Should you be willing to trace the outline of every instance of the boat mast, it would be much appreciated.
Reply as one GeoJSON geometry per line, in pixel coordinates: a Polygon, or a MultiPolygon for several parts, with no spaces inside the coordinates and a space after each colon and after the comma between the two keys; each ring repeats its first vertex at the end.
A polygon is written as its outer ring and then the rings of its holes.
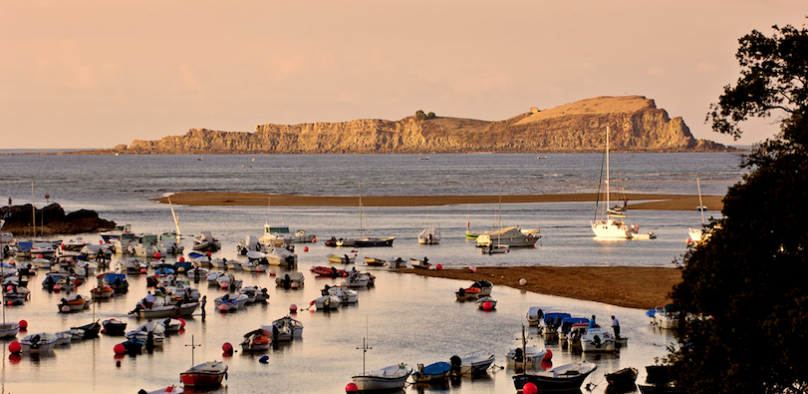
{"type": "Polygon", "coordinates": [[[32,232],[33,230],[32,237],[32,241],[36,236],[36,228],[35,217],[35,213],[34,198],[35,200],[34,193],[34,182],[32,179],[31,183],[32,199],[32,232]]]}
{"type": "Polygon", "coordinates": [[[373,348],[368,346],[368,340],[369,332],[367,320],[368,318],[366,315],[366,337],[363,338],[363,346],[360,348],[356,348],[358,351],[359,349],[363,350],[363,375],[366,375],[366,356],[367,350],[371,350],[373,348]]]}
{"type": "MultiPolygon", "coordinates": [[[[4,266],[5,262],[3,261],[6,258],[3,254],[1,259],[0,257],[0,278],[5,279],[4,270],[4,266]]],[[[2,298],[3,306],[2,304],[3,312],[3,325],[5,325],[6,321],[5,313],[6,309],[5,295],[5,291],[3,291],[2,298]]],[[[2,254],[2,229],[5,224],[5,220],[0,219],[0,254],[2,254]]]]}
{"type": "Polygon", "coordinates": [[[697,178],[697,182],[699,197],[699,211],[701,212],[702,226],[704,226],[705,222],[704,212],[704,208],[702,200],[702,196],[700,186],[700,180],[701,179],[697,178]]]}
{"type": "Polygon", "coordinates": [[[607,127],[606,150],[606,207],[605,207],[608,217],[608,211],[610,208],[610,164],[609,160],[610,146],[610,129],[608,125],[607,127]]]}
{"type": "Polygon", "coordinates": [[[192,349],[192,361],[191,368],[195,367],[194,358],[195,347],[200,347],[203,345],[199,344],[195,344],[194,340],[194,336],[192,334],[192,342],[189,346],[188,344],[184,345],[187,347],[190,346],[192,349]]]}
{"type": "Polygon", "coordinates": [[[173,205],[170,200],[170,197],[167,197],[168,203],[169,201],[170,208],[177,232],[177,238],[176,242],[178,245],[181,244],[181,233],[178,221],[178,217],[175,213],[173,209],[173,205]]]}
{"type": "Polygon", "coordinates": [[[523,364],[523,373],[526,373],[526,362],[527,364],[526,355],[526,346],[525,331],[525,327],[523,323],[522,325],[522,346],[523,354],[522,352],[523,364]]]}

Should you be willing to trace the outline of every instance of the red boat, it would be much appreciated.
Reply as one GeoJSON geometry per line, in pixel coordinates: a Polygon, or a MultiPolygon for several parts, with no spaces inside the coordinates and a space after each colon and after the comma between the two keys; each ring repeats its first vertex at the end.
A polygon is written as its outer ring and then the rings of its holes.
{"type": "Polygon", "coordinates": [[[325,277],[336,278],[347,277],[348,273],[344,270],[341,270],[334,267],[324,266],[313,266],[310,271],[314,273],[319,277],[325,277]]]}
{"type": "Polygon", "coordinates": [[[220,385],[222,381],[226,378],[228,366],[219,361],[210,361],[195,366],[180,374],[181,382],[187,387],[211,387],[220,385]]]}

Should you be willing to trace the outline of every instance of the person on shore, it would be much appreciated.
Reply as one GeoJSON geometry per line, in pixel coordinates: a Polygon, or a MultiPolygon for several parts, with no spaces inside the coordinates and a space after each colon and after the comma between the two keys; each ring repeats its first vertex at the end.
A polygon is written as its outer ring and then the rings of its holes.
{"type": "Polygon", "coordinates": [[[612,325],[615,336],[615,339],[620,339],[620,324],[617,318],[613,315],[611,316],[612,320],[612,325]]]}
{"type": "Polygon", "coordinates": [[[596,316],[594,315],[592,315],[591,319],[590,319],[588,328],[591,329],[597,327],[596,320],[596,316]]]}

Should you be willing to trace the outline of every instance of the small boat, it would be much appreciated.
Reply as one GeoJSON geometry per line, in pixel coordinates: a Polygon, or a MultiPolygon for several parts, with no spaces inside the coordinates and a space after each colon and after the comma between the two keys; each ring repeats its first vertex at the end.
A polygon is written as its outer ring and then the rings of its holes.
{"type": "Polygon", "coordinates": [[[521,365],[534,366],[540,365],[547,353],[547,349],[536,346],[526,346],[523,348],[510,349],[506,356],[507,363],[515,365],[521,365]]]}
{"type": "Polygon", "coordinates": [[[110,285],[104,284],[99,284],[99,286],[90,290],[93,299],[99,299],[103,300],[112,298],[114,291],[110,285]]]}
{"type": "MultiPolygon", "coordinates": [[[[168,394],[166,393],[180,394],[184,393],[184,389],[181,387],[174,385],[170,385],[170,386],[152,391],[147,392],[146,394],[168,394]]],[[[146,390],[141,390],[144,391],[146,390]]]]}
{"type": "Polygon", "coordinates": [[[143,342],[148,345],[150,340],[154,346],[162,346],[165,338],[165,327],[159,321],[150,321],[126,333],[125,336],[130,339],[135,339],[143,342]]]}
{"type": "Polygon", "coordinates": [[[422,260],[415,258],[410,258],[410,263],[413,268],[420,269],[428,269],[432,266],[431,265],[428,261],[428,257],[424,257],[424,259],[422,260]]]}
{"type": "Polygon", "coordinates": [[[638,369],[631,367],[627,367],[622,369],[615,372],[609,373],[604,375],[607,381],[610,386],[619,387],[630,387],[634,385],[638,376],[638,369]]]}
{"type": "Polygon", "coordinates": [[[97,338],[100,331],[102,327],[98,320],[90,323],[82,326],[75,327],[71,327],[71,329],[76,330],[82,330],[82,339],[90,339],[97,338]]]}
{"type": "Polygon", "coordinates": [[[596,202],[596,210],[595,215],[600,218],[591,221],[591,227],[595,235],[595,239],[604,240],[625,240],[632,239],[634,234],[638,232],[638,227],[633,225],[627,225],[625,222],[627,208],[625,201],[623,206],[610,207],[610,168],[609,161],[610,147],[609,149],[610,130],[607,125],[605,160],[606,164],[605,179],[606,190],[605,191],[605,204],[599,210],[601,193],[600,188],[598,191],[598,198],[596,202]]]}
{"type": "Polygon", "coordinates": [[[32,334],[25,337],[19,341],[23,353],[46,353],[52,350],[58,339],[56,335],[48,333],[39,333],[35,334],[32,334]]]}
{"type": "Polygon", "coordinates": [[[552,309],[547,307],[537,306],[533,306],[529,308],[526,317],[530,326],[537,326],[544,318],[544,313],[547,311],[551,311],[552,309]]]}
{"type": "Polygon", "coordinates": [[[135,338],[130,338],[120,344],[124,347],[124,351],[129,354],[137,354],[141,353],[143,348],[147,344],[143,341],[139,340],[135,338]]]}
{"type": "Polygon", "coordinates": [[[220,361],[209,361],[198,365],[197,365],[180,374],[181,381],[185,387],[192,387],[196,388],[203,387],[214,387],[220,385],[226,376],[228,367],[220,361]]]}
{"type": "Polygon", "coordinates": [[[216,271],[212,272],[209,272],[206,278],[208,285],[213,286],[217,286],[218,284],[219,277],[223,276],[227,277],[227,274],[222,272],[216,271]]]}
{"type": "Polygon", "coordinates": [[[222,296],[215,298],[214,302],[217,309],[223,304],[235,304],[237,309],[241,309],[245,307],[249,296],[243,294],[235,295],[226,294],[222,296]]]}
{"type": "Polygon", "coordinates": [[[349,256],[346,254],[342,256],[337,255],[333,254],[329,254],[326,256],[329,262],[335,264],[350,264],[355,263],[356,257],[354,256],[349,256]]]}
{"type": "Polygon", "coordinates": [[[490,295],[494,284],[489,281],[485,280],[480,280],[482,281],[475,281],[470,287],[472,288],[476,288],[480,290],[478,294],[481,297],[490,295]]]}
{"type": "Polygon", "coordinates": [[[317,277],[338,278],[347,277],[348,273],[344,270],[337,269],[336,267],[316,266],[312,266],[311,270],[317,277]]]}
{"type": "Polygon", "coordinates": [[[405,260],[404,261],[401,257],[397,257],[399,258],[393,259],[391,258],[389,262],[389,267],[390,269],[394,269],[407,268],[407,264],[405,260]]]}
{"type": "MultiPolygon", "coordinates": [[[[7,322],[3,321],[5,322],[0,326],[0,338],[6,338],[15,337],[18,333],[20,328],[18,323],[12,322],[7,322]]],[[[3,309],[5,313],[5,308],[3,308],[3,309]]]]}
{"type": "Polygon", "coordinates": [[[541,236],[535,233],[523,233],[518,226],[513,226],[511,227],[507,227],[491,232],[479,235],[475,241],[478,247],[500,246],[517,247],[533,247],[541,236]]]}
{"type": "Polygon", "coordinates": [[[475,287],[471,287],[469,288],[461,288],[457,291],[455,293],[457,300],[462,302],[467,301],[477,300],[479,296],[480,289],[475,287]]]}
{"type": "Polygon", "coordinates": [[[60,304],[58,304],[59,312],[65,313],[81,311],[84,309],[88,299],[84,297],[79,294],[75,294],[66,298],[62,298],[60,304]]]}
{"type": "Polygon", "coordinates": [[[73,333],[72,330],[67,330],[65,331],[58,332],[55,334],[56,340],[53,346],[60,346],[67,345],[71,343],[73,337],[73,333]]]}
{"type": "Polygon", "coordinates": [[[544,316],[540,323],[538,327],[540,332],[541,333],[546,336],[556,336],[559,334],[558,330],[561,326],[564,319],[572,317],[570,313],[565,312],[553,311],[548,311],[544,313],[544,316]]]}
{"type": "Polygon", "coordinates": [[[316,234],[315,234],[304,229],[298,229],[293,235],[293,243],[313,243],[316,239],[316,234]]]}
{"type": "Polygon", "coordinates": [[[247,296],[248,298],[247,304],[258,302],[265,303],[269,300],[270,296],[267,292],[267,288],[260,288],[257,286],[248,286],[240,289],[239,293],[247,296]]]}
{"type": "Polygon", "coordinates": [[[173,318],[166,318],[158,321],[164,328],[165,332],[178,332],[183,329],[184,325],[183,321],[173,318]]]}
{"type": "Polygon", "coordinates": [[[348,273],[348,276],[345,280],[344,285],[351,288],[357,288],[366,287],[372,284],[374,277],[368,273],[362,273],[354,269],[348,273]]]}
{"type": "Polygon", "coordinates": [[[217,279],[217,283],[220,288],[224,289],[228,289],[234,291],[240,289],[242,285],[242,280],[235,277],[235,276],[231,274],[223,276],[220,275],[217,279]]]}
{"type": "Polygon", "coordinates": [[[221,249],[221,242],[217,239],[213,237],[209,231],[203,231],[193,239],[194,243],[193,250],[206,252],[207,251],[211,252],[215,252],[221,249]]]}
{"type": "Polygon", "coordinates": [[[240,344],[243,352],[248,353],[257,353],[267,351],[271,345],[270,334],[264,329],[258,329],[244,334],[244,340],[240,344]]]}
{"type": "Polygon", "coordinates": [[[103,329],[103,333],[107,335],[124,335],[127,323],[116,319],[109,319],[102,322],[103,329]]]}
{"type": "Polygon", "coordinates": [[[109,243],[115,240],[120,239],[122,234],[126,233],[131,234],[132,230],[131,224],[126,224],[124,225],[115,225],[114,229],[106,232],[102,232],[100,235],[105,243],[109,243]]]}
{"type": "Polygon", "coordinates": [[[534,373],[526,373],[518,374],[513,376],[515,387],[520,393],[526,383],[533,383],[537,387],[539,392],[558,391],[573,391],[580,390],[581,386],[586,379],[598,366],[593,363],[585,362],[583,363],[575,363],[562,365],[547,371],[534,373]]]}
{"type": "Polygon", "coordinates": [[[296,288],[300,288],[304,286],[305,278],[301,272],[294,271],[286,273],[282,276],[275,277],[276,286],[281,287],[285,289],[296,288]]]}
{"type": "Polygon", "coordinates": [[[509,253],[510,250],[509,245],[499,245],[489,244],[489,245],[480,249],[482,254],[494,255],[495,254],[504,254],[509,253]]]}
{"type": "Polygon", "coordinates": [[[119,261],[119,267],[122,272],[130,274],[136,274],[140,273],[142,269],[147,269],[148,266],[144,260],[134,257],[130,257],[119,261]]]}
{"type": "Polygon", "coordinates": [[[358,292],[350,289],[346,286],[339,286],[329,287],[327,284],[322,291],[322,295],[330,295],[335,296],[339,298],[343,304],[350,304],[358,302],[358,292]]]}
{"type": "MultiPolygon", "coordinates": [[[[246,261],[248,262],[243,262],[240,267],[243,271],[250,272],[264,272],[267,270],[267,266],[254,261],[246,261]]],[[[236,260],[232,260],[230,261],[234,261],[236,260]]]]}
{"type": "Polygon", "coordinates": [[[74,239],[70,239],[69,241],[63,243],[62,245],[62,249],[66,251],[79,251],[86,245],[86,241],[85,241],[80,237],[78,237],[74,239]]]}
{"type": "Polygon", "coordinates": [[[496,309],[497,301],[491,297],[489,296],[485,296],[477,299],[477,304],[479,309],[486,310],[491,310],[496,309]],[[487,308],[486,303],[489,303],[487,308]]]}
{"type": "Polygon", "coordinates": [[[318,311],[327,311],[334,310],[338,309],[341,304],[341,298],[331,295],[319,297],[311,302],[310,305],[314,305],[318,311]]]}
{"type": "Polygon", "coordinates": [[[469,374],[474,375],[486,372],[487,370],[495,360],[495,356],[492,354],[481,354],[479,355],[473,355],[464,357],[454,356],[450,357],[450,364],[455,375],[464,375],[469,374]]]}
{"type": "Polygon", "coordinates": [[[583,352],[616,352],[616,347],[614,337],[611,333],[598,327],[589,328],[585,334],[581,338],[581,344],[583,352]]]}
{"type": "Polygon", "coordinates": [[[99,275],[104,283],[112,288],[115,294],[122,294],[128,292],[129,283],[125,274],[109,273],[99,275]]]}
{"type": "Polygon", "coordinates": [[[407,380],[414,370],[405,364],[399,364],[390,366],[351,377],[359,391],[389,390],[402,389],[405,385],[407,380]]]}
{"type": "Polygon", "coordinates": [[[418,364],[415,372],[412,373],[413,381],[416,383],[425,383],[446,380],[450,374],[451,368],[450,364],[445,362],[437,362],[426,366],[422,364],[418,364]]]}
{"type": "Polygon", "coordinates": [[[176,305],[171,305],[155,306],[151,308],[136,308],[136,310],[129,313],[134,314],[141,318],[158,318],[171,317],[190,316],[198,308],[199,304],[198,302],[192,302],[176,305]]]}
{"type": "Polygon", "coordinates": [[[364,257],[364,258],[366,265],[370,266],[377,267],[383,266],[387,264],[387,260],[371,257],[364,257]]]}
{"type": "Polygon", "coordinates": [[[289,315],[273,321],[271,325],[265,325],[260,327],[270,333],[271,337],[274,342],[283,342],[290,341],[294,339],[301,339],[304,326],[302,322],[294,319],[289,315]]]}
{"type": "Polygon", "coordinates": [[[418,243],[424,245],[428,245],[439,244],[441,236],[440,233],[440,228],[430,227],[421,231],[418,236],[418,243]]]}

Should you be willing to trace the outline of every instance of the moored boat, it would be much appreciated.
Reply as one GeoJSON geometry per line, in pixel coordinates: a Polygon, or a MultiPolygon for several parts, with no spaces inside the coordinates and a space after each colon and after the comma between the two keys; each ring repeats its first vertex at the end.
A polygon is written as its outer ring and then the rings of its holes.
{"type": "Polygon", "coordinates": [[[225,378],[229,367],[220,361],[209,361],[198,365],[197,365],[180,374],[180,379],[184,386],[197,388],[204,387],[214,387],[220,385],[225,378]]]}
{"type": "Polygon", "coordinates": [[[19,341],[23,353],[46,353],[52,350],[58,339],[54,334],[46,333],[39,333],[35,334],[32,334],[25,337],[19,341]]]}
{"type": "Polygon", "coordinates": [[[126,329],[127,323],[120,320],[114,319],[108,319],[102,322],[103,329],[103,333],[107,335],[124,335],[126,329]]]}
{"type": "Polygon", "coordinates": [[[584,362],[561,365],[548,371],[533,373],[526,373],[518,374],[513,376],[515,388],[521,393],[526,383],[532,383],[537,387],[539,392],[560,391],[572,391],[579,390],[581,386],[586,379],[598,366],[593,363],[584,362]]]}
{"type": "Polygon", "coordinates": [[[257,329],[244,334],[244,340],[240,344],[243,353],[257,353],[267,351],[271,345],[270,334],[265,329],[257,329]]]}
{"type": "Polygon", "coordinates": [[[404,364],[398,364],[372,371],[367,372],[360,375],[353,376],[352,379],[359,391],[391,390],[398,389],[402,389],[405,385],[408,378],[412,373],[412,368],[404,364]]]}
{"type": "Polygon", "coordinates": [[[423,259],[411,258],[410,259],[410,263],[413,268],[420,269],[428,269],[432,266],[431,265],[428,261],[428,257],[424,257],[423,259]]]}
{"type": "Polygon", "coordinates": [[[335,264],[350,264],[355,263],[356,256],[350,256],[346,254],[342,256],[341,256],[334,254],[329,254],[326,256],[329,262],[335,264]]]}
{"type": "Polygon", "coordinates": [[[364,257],[364,258],[366,265],[370,266],[377,267],[383,266],[387,264],[387,260],[371,257],[366,257],[368,256],[364,257]]]}
{"type": "Polygon", "coordinates": [[[416,383],[422,383],[446,380],[450,374],[451,368],[450,364],[445,362],[438,362],[425,366],[422,364],[418,364],[415,372],[412,373],[413,381],[416,383]]]}
{"type": "Polygon", "coordinates": [[[477,355],[472,355],[464,357],[452,356],[450,360],[450,364],[455,375],[464,375],[469,374],[473,375],[483,373],[491,366],[495,360],[495,356],[492,354],[479,354],[477,355]]]}

